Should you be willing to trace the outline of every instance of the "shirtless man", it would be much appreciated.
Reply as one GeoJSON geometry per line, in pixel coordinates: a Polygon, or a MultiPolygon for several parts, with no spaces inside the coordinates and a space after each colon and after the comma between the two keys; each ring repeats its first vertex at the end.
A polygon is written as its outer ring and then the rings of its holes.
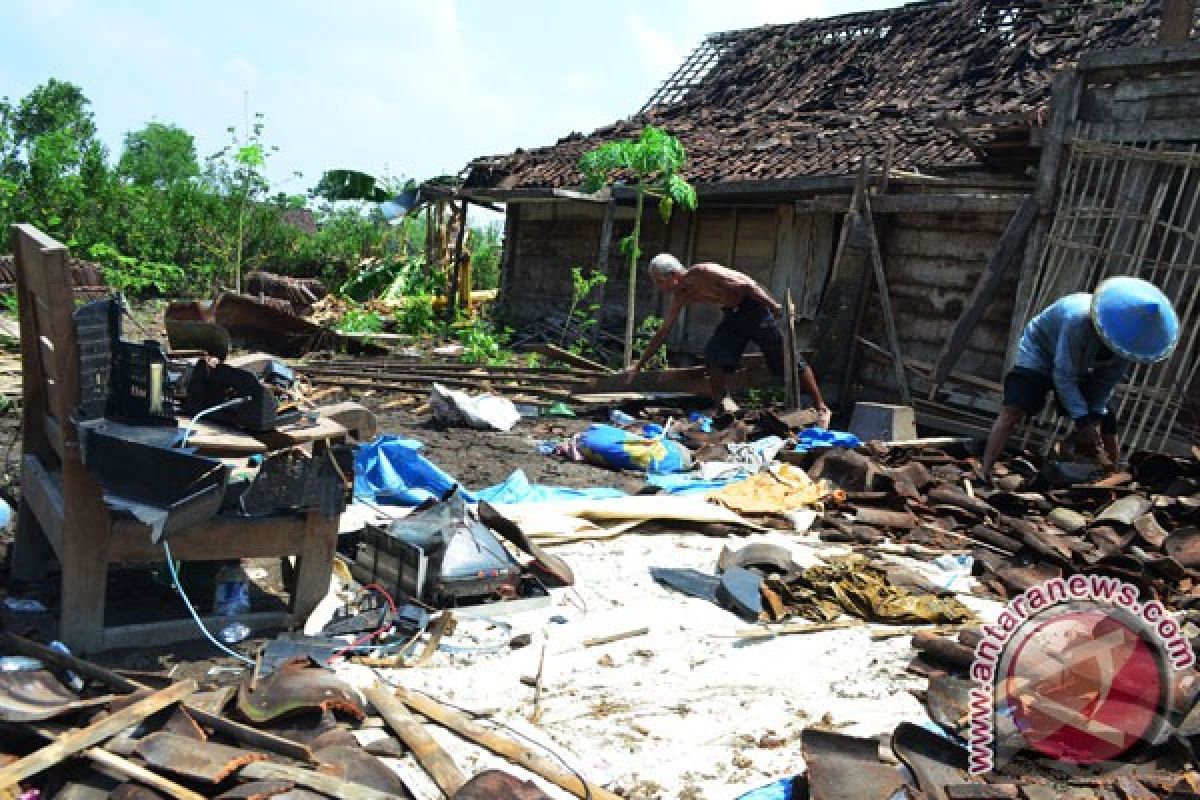
{"type": "MultiPolygon", "coordinates": [[[[779,377],[784,373],[783,338],[775,317],[781,313],[781,307],[756,281],[741,273],[714,263],[703,263],[684,268],[674,256],[664,253],[651,260],[648,270],[651,280],[659,291],[672,295],[672,302],[663,324],[649,342],[641,358],[627,373],[629,382],[656,353],[664,342],[683,308],[692,304],[714,304],[723,307],[724,315],[704,350],[713,400],[720,410],[730,412],[738,409],[726,390],[726,376],[738,369],[747,344],[753,340],[761,349],[772,373],[779,377]]],[[[825,404],[811,368],[800,359],[798,363],[802,387],[811,397],[818,412],[820,427],[828,427],[832,414],[825,404]]]]}

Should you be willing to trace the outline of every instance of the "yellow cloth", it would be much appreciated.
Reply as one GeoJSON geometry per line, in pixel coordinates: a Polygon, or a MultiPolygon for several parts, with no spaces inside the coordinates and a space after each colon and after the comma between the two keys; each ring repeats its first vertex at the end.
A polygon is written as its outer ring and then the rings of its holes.
{"type": "Polygon", "coordinates": [[[817,505],[829,494],[830,488],[824,481],[814,483],[803,470],[790,464],[776,464],[771,470],[765,470],[747,479],[730,484],[711,494],[710,499],[727,508],[740,514],[782,514],[792,510],[817,505]]]}

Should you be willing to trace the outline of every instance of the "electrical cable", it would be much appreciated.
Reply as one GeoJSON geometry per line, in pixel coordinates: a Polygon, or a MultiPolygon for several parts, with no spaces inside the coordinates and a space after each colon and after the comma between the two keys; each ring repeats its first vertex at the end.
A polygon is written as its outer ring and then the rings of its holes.
{"type": "Polygon", "coordinates": [[[187,439],[193,431],[196,424],[200,418],[208,414],[227,408],[233,407],[247,403],[251,401],[251,397],[238,397],[204,409],[193,416],[191,420],[184,429],[182,436],[179,442],[176,446],[181,449],[186,446],[187,439]]]}
{"type": "Polygon", "coordinates": [[[214,637],[204,624],[184,590],[180,581],[168,543],[165,538],[162,543],[167,560],[167,564],[174,586],[197,625],[206,638],[219,649],[232,657],[249,665],[255,665],[255,661],[229,648],[214,637]]]}

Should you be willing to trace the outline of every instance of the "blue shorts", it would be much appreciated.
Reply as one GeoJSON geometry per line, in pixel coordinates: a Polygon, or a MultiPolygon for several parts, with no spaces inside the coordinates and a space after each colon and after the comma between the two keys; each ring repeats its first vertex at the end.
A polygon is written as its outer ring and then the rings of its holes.
{"type": "MultiPolygon", "coordinates": [[[[762,352],[772,374],[778,376],[784,373],[784,342],[782,333],[768,307],[758,300],[747,299],[735,308],[725,308],[723,317],[706,346],[704,352],[705,362],[710,368],[729,373],[736,371],[740,366],[742,357],[748,344],[753,341],[762,352]]],[[[802,370],[805,366],[804,360],[797,356],[798,367],[802,370]]]]}

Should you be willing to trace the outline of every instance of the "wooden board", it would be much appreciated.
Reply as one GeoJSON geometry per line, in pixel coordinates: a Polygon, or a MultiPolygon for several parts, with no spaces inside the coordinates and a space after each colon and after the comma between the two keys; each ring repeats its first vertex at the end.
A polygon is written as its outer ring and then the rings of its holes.
{"type": "Polygon", "coordinates": [[[52,767],[69,757],[111,737],[160,710],[182,700],[197,689],[196,682],[188,680],[174,685],[145,697],[91,725],[71,731],[52,743],[0,769],[0,787],[10,786],[52,767]]]}

